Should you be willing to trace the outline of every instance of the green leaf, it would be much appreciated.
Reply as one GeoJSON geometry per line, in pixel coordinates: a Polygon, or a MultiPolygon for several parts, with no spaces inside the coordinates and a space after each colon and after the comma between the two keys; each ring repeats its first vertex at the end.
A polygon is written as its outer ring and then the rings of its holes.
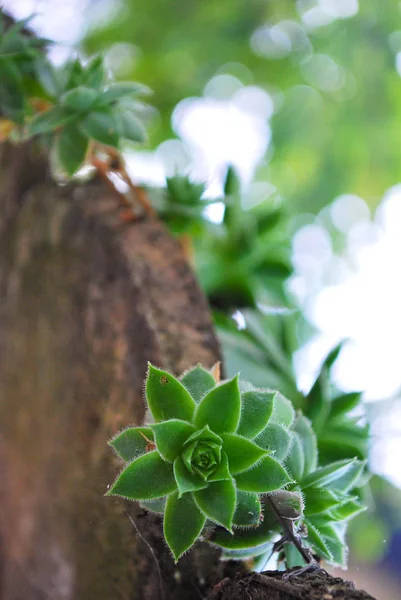
{"type": "Polygon", "coordinates": [[[261,513],[261,505],[259,497],[256,493],[248,493],[241,491],[237,491],[237,503],[233,519],[233,525],[238,526],[245,527],[259,524],[261,513]]]}
{"type": "Polygon", "coordinates": [[[53,66],[50,62],[45,55],[39,57],[35,60],[34,65],[35,71],[40,83],[47,95],[53,98],[58,97],[60,90],[60,84],[58,79],[57,74],[53,66]]]}
{"type": "Polygon", "coordinates": [[[153,441],[153,434],[152,430],[146,427],[137,427],[133,428],[129,428],[123,431],[110,440],[109,444],[121,458],[127,462],[131,461],[146,453],[146,449],[149,442],[145,438],[145,437],[149,440],[153,441]]]}
{"type": "Polygon", "coordinates": [[[14,121],[23,122],[25,103],[22,79],[21,74],[13,62],[9,60],[4,60],[0,62],[0,78],[1,82],[0,91],[0,101],[3,113],[7,116],[11,116],[14,121]]]}
{"type": "Polygon", "coordinates": [[[229,470],[228,459],[226,453],[222,451],[221,456],[221,461],[219,465],[216,469],[212,474],[208,476],[207,480],[210,482],[223,480],[227,480],[227,479],[231,480],[232,478],[231,474],[229,470]]]}
{"type": "Polygon", "coordinates": [[[291,426],[295,417],[295,412],[292,403],[280,393],[276,391],[274,398],[274,404],[273,413],[271,418],[271,422],[279,424],[287,427],[291,426]]]}
{"type": "Polygon", "coordinates": [[[209,484],[199,476],[190,472],[185,465],[181,457],[178,457],[174,462],[174,475],[180,497],[184,494],[194,491],[200,490],[206,487],[209,484]]]}
{"type": "Polygon", "coordinates": [[[115,111],[115,116],[117,125],[117,129],[120,137],[124,138],[131,141],[142,143],[146,141],[146,132],[140,120],[135,117],[131,112],[125,111],[120,107],[117,108],[119,109],[115,111]]]}
{"type": "Polygon", "coordinates": [[[81,122],[81,126],[84,132],[90,137],[99,142],[109,146],[117,147],[119,142],[118,125],[114,116],[109,110],[92,110],[81,122]]]}
{"type": "Polygon", "coordinates": [[[333,508],[339,505],[341,502],[335,494],[323,488],[316,488],[312,487],[304,490],[305,504],[305,514],[309,516],[329,512],[333,508]]]}
{"type": "Polygon", "coordinates": [[[358,406],[361,402],[362,392],[352,392],[345,394],[341,395],[333,399],[331,404],[330,419],[335,419],[344,415],[352,410],[358,406]]]}
{"type": "MultiPolygon", "coordinates": [[[[344,476],[352,469],[355,463],[355,459],[350,460],[346,460],[338,461],[319,468],[304,479],[302,483],[303,488],[312,487],[310,486],[323,487],[328,486],[344,476]]],[[[335,489],[335,486],[331,486],[331,489],[335,489]]]]}
{"type": "Polygon", "coordinates": [[[153,431],[158,452],[167,461],[172,462],[179,456],[182,451],[185,442],[196,430],[194,426],[185,421],[177,419],[173,419],[160,423],[152,424],[148,427],[153,431]]]}
{"type": "Polygon", "coordinates": [[[287,455],[291,444],[291,435],[284,427],[275,423],[270,423],[257,437],[255,441],[259,446],[269,451],[278,461],[283,461],[287,455]]]}
{"type": "Polygon", "coordinates": [[[140,503],[140,506],[145,509],[159,514],[163,514],[165,511],[166,499],[165,497],[157,499],[146,501],[142,500],[140,503]]]}
{"type": "Polygon", "coordinates": [[[327,421],[331,408],[330,391],[329,384],[330,386],[329,369],[324,363],[323,366],[314,384],[305,399],[305,407],[304,411],[307,416],[312,422],[314,430],[319,433],[327,421]]]}
{"type": "Polygon", "coordinates": [[[210,541],[214,544],[229,550],[238,550],[256,547],[262,544],[266,543],[275,539],[280,528],[274,515],[265,510],[264,519],[258,526],[247,529],[242,528],[234,530],[234,534],[222,529],[217,529],[212,533],[210,541]]]}
{"type": "Polygon", "coordinates": [[[180,419],[191,423],[196,406],[195,402],[188,391],[181,382],[168,372],[158,369],[149,364],[149,368],[146,383],[146,396],[149,407],[156,422],[171,419],[180,419]]]}
{"type": "Polygon", "coordinates": [[[205,524],[206,518],[196,505],[192,497],[188,494],[180,498],[176,492],[167,497],[164,520],[164,537],[174,556],[176,562],[185,552],[191,548],[200,535],[205,524]]]}
{"type": "Polygon", "coordinates": [[[89,141],[85,134],[81,132],[79,128],[73,123],[64,126],[56,140],[57,155],[61,165],[65,172],[70,176],[71,176],[81,167],[84,162],[88,148],[89,141]]]}
{"type": "Polygon", "coordinates": [[[340,521],[347,520],[352,518],[358,514],[366,509],[356,498],[352,498],[330,511],[330,514],[333,518],[333,520],[340,521]]]}
{"type": "Polygon", "coordinates": [[[366,461],[360,461],[356,460],[351,463],[349,467],[343,474],[327,484],[328,488],[337,491],[343,492],[347,492],[354,487],[358,486],[360,483],[360,479],[363,474],[366,465],[366,461]]]}
{"type": "Polygon", "coordinates": [[[294,544],[290,543],[286,543],[284,546],[286,568],[289,569],[296,567],[301,567],[306,564],[304,559],[294,544]]]}
{"type": "Polygon", "coordinates": [[[256,466],[236,476],[236,483],[239,490],[250,492],[265,493],[274,491],[283,487],[291,482],[290,478],[279,462],[270,456],[265,456],[256,466]]]}
{"type": "MultiPolygon", "coordinates": [[[[221,556],[221,560],[241,560],[243,561],[249,559],[256,559],[262,554],[267,557],[263,565],[266,564],[268,556],[272,554],[273,546],[272,542],[268,542],[255,547],[254,547],[237,550],[225,550],[221,556]]],[[[256,572],[255,561],[252,566],[252,570],[256,572]]]]}
{"type": "Polygon", "coordinates": [[[287,456],[285,461],[285,465],[289,473],[294,481],[302,481],[304,471],[305,461],[304,451],[300,437],[297,433],[293,432],[292,435],[292,440],[290,450],[287,456]]]}
{"type": "Polygon", "coordinates": [[[308,529],[307,542],[312,545],[318,555],[330,561],[334,558],[333,557],[327,545],[323,536],[317,528],[313,526],[309,520],[305,519],[306,524],[308,529]]]}
{"type": "Polygon", "coordinates": [[[333,562],[341,566],[346,567],[347,561],[347,547],[345,542],[344,535],[337,530],[335,525],[329,524],[328,523],[322,524],[319,523],[319,532],[324,536],[325,542],[332,556],[332,562],[333,562]]]}
{"type": "Polygon", "coordinates": [[[218,435],[212,431],[210,429],[208,425],[204,425],[203,429],[197,431],[188,438],[186,445],[191,443],[195,441],[209,442],[214,443],[220,445],[222,444],[222,438],[218,435]]]}
{"type": "Polygon", "coordinates": [[[293,424],[292,428],[299,436],[303,449],[304,461],[303,476],[307,475],[313,471],[315,471],[317,467],[318,457],[317,443],[316,436],[308,419],[301,414],[298,414],[293,424]]]}
{"type": "Polygon", "coordinates": [[[216,383],[211,373],[199,365],[191,369],[184,374],[181,380],[182,384],[186,387],[195,401],[199,402],[205,394],[215,387],[216,383]]]}
{"type": "Polygon", "coordinates": [[[76,116],[63,107],[55,106],[46,111],[35,116],[28,126],[27,130],[29,135],[35,135],[51,133],[75,119],[76,119],[76,116]]]}
{"type": "Polygon", "coordinates": [[[235,475],[251,467],[267,453],[267,451],[249,440],[236,434],[226,434],[222,433],[221,437],[223,441],[223,448],[227,455],[229,464],[229,469],[232,474],[235,475]]]}
{"type": "Polygon", "coordinates": [[[199,404],[196,411],[194,422],[198,428],[208,425],[215,433],[234,433],[237,429],[240,417],[241,406],[240,393],[238,385],[238,375],[231,380],[216,387],[206,394],[199,404]]]}
{"type": "Polygon", "coordinates": [[[172,466],[163,461],[156,451],[152,451],[143,455],[128,465],[118,477],[106,495],[117,495],[134,500],[148,500],[162,497],[171,493],[176,490],[177,486],[173,474],[172,466]]]}
{"type": "Polygon", "coordinates": [[[142,84],[134,82],[117,82],[109,85],[103,93],[101,99],[103,105],[110,104],[124,97],[135,95],[147,95],[150,93],[150,89],[146,86],[142,84]]]}
{"type": "Polygon", "coordinates": [[[83,75],[83,83],[87,86],[96,90],[100,90],[104,81],[105,76],[105,72],[103,59],[101,56],[97,56],[90,61],[85,67],[83,75]]]}
{"type": "Polygon", "coordinates": [[[236,489],[233,480],[211,482],[206,488],[193,493],[197,505],[207,518],[231,531],[233,518],[236,505],[236,489]]]}
{"type": "Polygon", "coordinates": [[[75,88],[68,91],[60,97],[60,104],[76,112],[87,112],[90,108],[96,101],[99,96],[98,92],[90,88],[82,86],[79,86],[75,88]]]}
{"type": "Polygon", "coordinates": [[[255,438],[266,426],[272,414],[275,392],[249,391],[241,394],[241,402],[242,406],[240,422],[238,428],[237,433],[249,439],[255,438]]]}
{"type": "Polygon", "coordinates": [[[337,359],[341,351],[344,344],[343,340],[336,345],[329,353],[325,359],[323,363],[323,367],[327,367],[330,370],[337,359]]]}

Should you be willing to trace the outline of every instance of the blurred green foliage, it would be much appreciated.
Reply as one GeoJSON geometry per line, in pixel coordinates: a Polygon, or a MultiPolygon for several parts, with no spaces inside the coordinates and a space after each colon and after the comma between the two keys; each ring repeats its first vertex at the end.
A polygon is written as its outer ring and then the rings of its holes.
{"type": "MultiPolygon", "coordinates": [[[[123,76],[142,81],[154,90],[154,102],[162,118],[152,133],[152,145],[172,136],[170,117],[176,104],[186,97],[201,96],[205,85],[216,74],[227,73],[236,76],[245,85],[258,85],[270,92],[276,101],[277,109],[272,120],[273,144],[269,157],[257,174],[278,186],[294,211],[316,212],[340,193],[348,192],[359,194],[374,208],[386,189],[399,179],[399,140],[401,133],[401,81],[395,67],[395,55],[401,48],[401,34],[397,29],[400,16],[398,3],[363,0],[356,15],[347,19],[334,19],[326,25],[308,31],[299,14],[317,5],[314,1],[274,0],[251,0],[245,3],[238,0],[180,0],[171,5],[159,0],[150,3],[145,0],[121,0],[108,19],[88,33],[85,43],[87,52],[107,51],[116,44],[132,44],[134,59],[125,63],[123,76]],[[266,50],[264,27],[277,26],[272,35],[277,43],[266,50]],[[274,53],[275,59],[265,55],[274,53]],[[263,39],[259,44],[257,34],[263,39]]],[[[121,46],[116,46],[116,54],[122,53],[121,46]]]]}

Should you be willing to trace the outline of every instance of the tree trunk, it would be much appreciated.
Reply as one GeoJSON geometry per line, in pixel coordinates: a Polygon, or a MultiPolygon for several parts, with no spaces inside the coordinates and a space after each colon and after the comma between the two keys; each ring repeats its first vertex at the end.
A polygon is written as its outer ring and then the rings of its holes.
{"type": "Polygon", "coordinates": [[[220,356],[206,301],[179,246],[158,220],[146,220],[123,226],[118,216],[118,200],[97,182],[84,186],[57,187],[49,182],[31,187],[40,166],[29,164],[29,151],[19,148],[8,161],[8,176],[2,171],[0,201],[2,220],[0,263],[0,321],[1,561],[0,587],[2,600],[88,599],[93,600],[194,598],[224,576],[224,564],[217,561],[217,552],[203,543],[175,566],[162,540],[159,520],[139,514],[136,504],[103,496],[122,466],[106,444],[109,438],[128,424],[139,424],[144,417],[143,384],[148,361],[178,373],[199,362],[210,368],[220,356]],[[129,520],[129,516],[136,522],[144,541],[129,520]]]}
{"type": "Polygon", "coordinates": [[[207,304],[179,245],[158,220],[144,220],[124,226],[118,216],[118,200],[99,183],[59,187],[48,181],[46,160],[32,146],[0,149],[0,324],[0,600],[183,600],[207,597],[288,600],[294,598],[369,600],[369,596],[346,595],[292,596],[273,587],[269,596],[257,576],[231,580],[230,575],[245,576],[240,563],[220,562],[217,550],[201,542],[175,566],[161,535],[161,521],[140,511],[135,503],[103,496],[122,465],[107,446],[108,439],[127,424],[139,424],[144,418],[143,385],[148,360],[177,374],[199,362],[210,368],[220,356],[207,304]]]}

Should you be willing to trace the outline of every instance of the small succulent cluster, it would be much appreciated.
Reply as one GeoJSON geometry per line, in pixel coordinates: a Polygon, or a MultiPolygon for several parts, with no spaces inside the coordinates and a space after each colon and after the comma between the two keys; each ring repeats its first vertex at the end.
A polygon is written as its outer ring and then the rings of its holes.
{"type": "Polygon", "coordinates": [[[276,391],[255,389],[251,384],[239,382],[238,376],[228,381],[216,382],[211,372],[198,365],[178,379],[168,372],[150,365],[146,381],[146,400],[154,421],[145,426],[125,429],[110,441],[112,448],[127,463],[107,494],[139,501],[147,510],[164,514],[164,535],[176,561],[201,538],[223,549],[222,559],[253,559],[255,570],[264,565],[276,550],[287,565],[300,564],[303,559],[299,551],[304,545],[310,552],[335,563],[344,564],[346,559],[345,532],[347,520],[363,508],[355,492],[364,469],[364,463],[355,459],[338,461],[319,468],[316,438],[309,421],[300,413],[296,414],[290,401],[276,391]]]}
{"type": "Polygon", "coordinates": [[[67,176],[72,176],[84,163],[92,142],[118,148],[122,140],[143,142],[146,136],[140,117],[141,104],[137,101],[137,97],[150,92],[145,85],[133,82],[111,82],[102,57],[96,56],[85,64],[79,58],[68,61],[59,68],[55,68],[46,55],[45,48],[50,42],[29,33],[26,28],[32,17],[18,22],[6,30],[0,14],[0,105],[3,119],[0,119],[0,138],[18,141],[40,136],[50,144],[56,168],[61,169],[67,176]]]}

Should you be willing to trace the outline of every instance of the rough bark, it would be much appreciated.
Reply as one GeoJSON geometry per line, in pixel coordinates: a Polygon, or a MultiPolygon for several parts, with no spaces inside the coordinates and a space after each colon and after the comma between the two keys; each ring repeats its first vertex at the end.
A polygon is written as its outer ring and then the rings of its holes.
{"type": "Polygon", "coordinates": [[[0,600],[116,600],[190,598],[201,596],[229,571],[213,549],[201,543],[175,567],[161,536],[160,522],[139,513],[135,504],[103,496],[120,469],[120,463],[107,446],[107,440],[121,428],[144,418],[142,388],[148,360],[178,373],[198,362],[210,367],[220,356],[207,305],[179,245],[158,221],[143,221],[123,226],[118,216],[116,198],[98,183],[77,187],[33,186],[39,171],[29,172],[29,150],[20,150],[7,158],[7,172],[1,172],[0,208],[3,226],[0,241],[0,500],[1,504],[0,525],[0,600]],[[127,516],[132,517],[145,542],[127,516]]]}
{"type": "Polygon", "coordinates": [[[332,576],[322,569],[316,572],[308,572],[301,575],[289,575],[297,569],[293,569],[284,573],[280,571],[270,571],[260,574],[249,574],[244,577],[241,576],[233,579],[227,578],[217,584],[208,599],[211,600],[344,600],[374,600],[374,598],[365,592],[356,590],[353,582],[332,576]]]}

